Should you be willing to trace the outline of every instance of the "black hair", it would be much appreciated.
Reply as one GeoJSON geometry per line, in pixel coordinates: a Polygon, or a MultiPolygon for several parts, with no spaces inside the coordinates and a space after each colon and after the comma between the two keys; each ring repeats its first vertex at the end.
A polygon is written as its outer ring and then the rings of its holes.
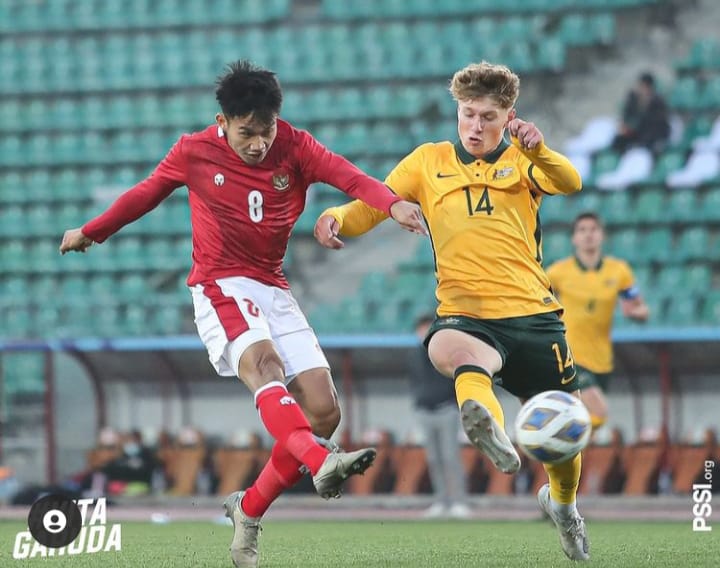
{"type": "Polygon", "coordinates": [[[640,75],[639,80],[642,83],[651,88],[655,88],[655,80],[654,75],[648,72],[645,72],[640,75]]]}
{"type": "Polygon", "coordinates": [[[239,60],[227,65],[227,71],[216,79],[216,98],[223,113],[229,119],[236,117],[242,117],[251,114],[260,122],[267,125],[271,124],[274,118],[279,114],[282,103],[282,91],[275,73],[255,65],[247,60],[239,60]]]}
{"type": "Polygon", "coordinates": [[[572,224],[572,233],[574,233],[576,229],[579,222],[583,220],[589,219],[593,220],[602,228],[604,227],[602,221],[600,217],[597,213],[589,211],[580,213],[576,216],[572,224]]]}

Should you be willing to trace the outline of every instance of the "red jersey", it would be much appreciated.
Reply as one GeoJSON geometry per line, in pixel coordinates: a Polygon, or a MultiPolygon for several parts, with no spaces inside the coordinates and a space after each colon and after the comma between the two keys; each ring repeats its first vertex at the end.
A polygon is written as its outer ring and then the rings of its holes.
{"type": "Polygon", "coordinates": [[[325,182],[387,214],[391,205],[400,199],[379,181],[368,176],[344,158],[328,150],[308,133],[297,129],[285,121],[278,120],[277,136],[264,160],[253,167],[247,164],[230,148],[219,126],[211,126],[200,132],[182,136],[149,177],[123,194],[103,213],[83,226],[82,233],[94,241],[101,243],[124,226],[150,211],[182,185],[188,186],[192,225],[193,263],[187,282],[192,285],[231,276],[245,276],[268,285],[289,288],[282,270],[282,263],[293,226],[304,209],[308,186],[315,182],[325,182]]]}

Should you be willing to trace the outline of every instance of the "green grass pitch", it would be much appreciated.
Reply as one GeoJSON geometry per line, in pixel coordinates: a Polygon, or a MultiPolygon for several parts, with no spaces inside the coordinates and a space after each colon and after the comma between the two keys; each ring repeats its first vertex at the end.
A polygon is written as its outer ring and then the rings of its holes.
{"type": "MultiPolygon", "coordinates": [[[[509,567],[548,568],[574,566],[561,552],[556,530],[546,522],[427,522],[364,521],[310,522],[270,521],[265,523],[261,543],[261,568],[332,568],[343,567],[432,568],[509,567]]],[[[208,523],[173,523],[162,525],[143,523],[122,523],[122,551],[78,556],[16,560],[11,557],[15,535],[25,525],[15,522],[0,522],[0,567],[48,566],[88,568],[92,567],[213,568],[232,567],[228,551],[232,531],[230,527],[208,523]]],[[[590,567],[667,568],[720,566],[720,538],[717,531],[693,534],[690,523],[589,522],[592,560],[582,565],[590,567]]]]}

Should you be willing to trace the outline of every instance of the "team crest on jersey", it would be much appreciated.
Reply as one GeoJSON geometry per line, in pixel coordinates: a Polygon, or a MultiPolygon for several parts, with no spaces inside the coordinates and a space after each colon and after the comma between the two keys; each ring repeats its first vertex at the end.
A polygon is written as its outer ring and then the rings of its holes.
{"type": "Polygon", "coordinates": [[[223,185],[225,180],[224,175],[221,173],[217,173],[214,177],[214,184],[218,187],[223,185]]]}
{"type": "Polygon", "coordinates": [[[281,170],[274,173],[272,179],[272,184],[274,188],[278,191],[285,191],[289,189],[290,185],[290,175],[286,172],[281,170]]]}
{"type": "Polygon", "coordinates": [[[513,167],[509,166],[501,169],[497,169],[494,171],[492,179],[494,180],[506,178],[507,177],[513,173],[513,167]]]}

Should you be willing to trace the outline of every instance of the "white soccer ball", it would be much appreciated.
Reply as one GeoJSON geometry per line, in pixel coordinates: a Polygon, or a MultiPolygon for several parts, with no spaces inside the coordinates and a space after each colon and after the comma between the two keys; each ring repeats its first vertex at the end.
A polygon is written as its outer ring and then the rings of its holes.
{"type": "Polygon", "coordinates": [[[515,421],[515,434],[517,443],[527,456],[543,463],[556,464],[569,460],[585,448],[589,441],[592,428],[588,410],[578,398],[565,392],[553,390],[541,393],[528,400],[522,407],[515,421]]]}

